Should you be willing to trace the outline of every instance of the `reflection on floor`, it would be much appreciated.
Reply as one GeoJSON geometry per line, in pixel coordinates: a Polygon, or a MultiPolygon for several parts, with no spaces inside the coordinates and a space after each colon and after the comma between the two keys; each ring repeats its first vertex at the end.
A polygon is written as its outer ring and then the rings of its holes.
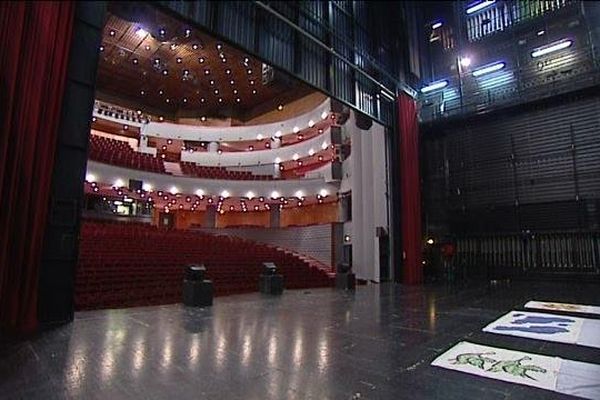
{"type": "Polygon", "coordinates": [[[476,377],[430,366],[431,360],[461,340],[600,364],[600,350],[543,341],[483,333],[480,328],[512,309],[518,309],[531,299],[598,305],[598,284],[522,283],[507,286],[454,288],[439,286],[411,287],[389,284],[360,287],[353,294],[326,289],[287,291],[280,297],[271,298],[253,294],[217,298],[210,309],[190,309],[176,305],[78,313],[74,322],[20,343],[0,343],[0,398],[31,399],[134,399],[452,399],[556,399],[569,397],[539,389],[476,377]]]}

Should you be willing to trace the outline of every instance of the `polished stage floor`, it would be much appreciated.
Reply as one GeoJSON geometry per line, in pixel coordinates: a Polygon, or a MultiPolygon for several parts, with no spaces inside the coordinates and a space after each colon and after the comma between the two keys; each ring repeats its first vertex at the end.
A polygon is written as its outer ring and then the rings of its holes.
{"type": "Polygon", "coordinates": [[[0,342],[0,399],[394,399],[556,399],[570,397],[543,390],[492,380],[429,366],[435,357],[462,339],[482,344],[568,358],[600,364],[600,351],[578,346],[483,333],[481,328],[500,316],[532,299],[592,304],[600,304],[600,286],[596,284],[519,282],[510,285],[457,287],[435,286],[412,287],[390,284],[362,286],[353,294],[326,289],[287,291],[280,297],[265,297],[255,294],[216,298],[213,308],[191,309],[179,305],[83,312],[77,313],[74,322],[19,343],[0,342]]]}

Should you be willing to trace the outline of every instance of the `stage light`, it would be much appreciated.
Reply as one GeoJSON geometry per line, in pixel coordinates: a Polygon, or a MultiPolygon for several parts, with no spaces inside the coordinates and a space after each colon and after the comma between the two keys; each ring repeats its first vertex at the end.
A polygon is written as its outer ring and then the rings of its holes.
{"type": "Polygon", "coordinates": [[[468,57],[461,57],[459,61],[461,66],[463,67],[467,67],[471,65],[471,59],[468,57]]]}
{"type": "Polygon", "coordinates": [[[491,64],[475,70],[471,74],[475,77],[498,71],[504,68],[506,63],[502,62],[497,62],[492,64],[491,64]]]}
{"type": "Polygon", "coordinates": [[[321,146],[322,149],[324,150],[328,148],[328,144],[327,141],[324,141],[321,146]]]}
{"type": "Polygon", "coordinates": [[[263,135],[261,134],[257,134],[256,138],[257,140],[261,140],[263,139],[263,135]]]}
{"type": "Polygon", "coordinates": [[[448,81],[444,80],[432,83],[420,89],[422,93],[427,93],[432,91],[446,87],[448,85],[448,81]]]}
{"type": "Polygon", "coordinates": [[[226,198],[227,198],[231,195],[230,194],[227,190],[223,190],[221,193],[221,197],[226,198]]]}
{"type": "Polygon", "coordinates": [[[174,195],[178,193],[179,191],[177,187],[173,186],[172,186],[169,191],[172,195],[174,195]]]}
{"type": "Polygon", "coordinates": [[[277,131],[276,133],[275,131],[275,137],[279,138],[280,137],[282,136],[282,132],[281,131],[277,131]]]}
{"type": "Polygon", "coordinates": [[[304,192],[301,190],[299,190],[295,192],[294,196],[299,199],[302,199],[304,196],[304,192]]]}
{"type": "Polygon", "coordinates": [[[552,43],[548,45],[536,49],[531,53],[531,57],[536,58],[553,52],[567,48],[571,46],[573,42],[572,40],[563,39],[557,42],[552,43]]]}
{"type": "Polygon", "coordinates": [[[312,128],[315,124],[316,123],[312,120],[309,120],[308,125],[308,127],[312,128]]]}
{"type": "Polygon", "coordinates": [[[251,191],[248,191],[245,196],[247,198],[251,200],[252,199],[255,197],[255,193],[251,191]]]}
{"type": "Polygon", "coordinates": [[[147,183],[143,183],[142,188],[144,191],[148,192],[152,191],[153,188],[151,184],[147,183]]]}
{"type": "Polygon", "coordinates": [[[490,6],[495,3],[496,0],[485,0],[480,2],[469,5],[466,11],[467,14],[471,14],[481,10],[490,6]]]}
{"type": "Polygon", "coordinates": [[[300,129],[298,128],[300,127],[294,126],[293,131],[293,133],[298,133],[300,129]]]}
{"type": "Polygon", "coordinates": [[[327,111],[323,111],[321,115],[322,120],[323,119],[327,119],[328,115],[327,111]]]}
{"type": "Polygon", "coordinates": [[[276,191],[273,191],[270,196],[273,200],[274,199],[281,197],[280,193],[276,191]]]}
{"type": "Polygon", "coordinates": [[[96,176],[93,174],[90,173],[86,174],[85,180],[89,182],[95,182],[96,180],[96,176]]]}
{"type": "Polygon", "coordinates": [[[296,153],[294,153],[292,157],[293,160],[295,161],[299,159],[299,155],[296,153]]]}
{"type": "Polygon", "coordinates": [[[321,189],[319,193],[320,195],[320,196],[324,197],[328,196],[329,192],[325,189],[321,189]]]}
{"type": "Polygon", "coordinates": [[[123,180],[119,178],[115,180],[113,186],[117,188],[123,187],[125,185],[123,180]]]}

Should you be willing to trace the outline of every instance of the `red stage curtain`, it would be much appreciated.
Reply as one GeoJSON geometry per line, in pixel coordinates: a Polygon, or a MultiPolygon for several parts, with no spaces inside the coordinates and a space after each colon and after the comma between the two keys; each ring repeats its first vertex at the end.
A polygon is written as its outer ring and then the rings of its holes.
{"type": "Polygon", "coordinates": [[[404,94],[400,94],[398,98],[398,107],[400,143],[401,183],[401,220],[404,263],[403,272],[403,282],[409,284],[417,284],[422,282],[423,278],[422,262],[421,212],[419,158],[419,136],[416,105],[416,101],[404,94]]]}
{"type": "Polygon", "coordinates": [[[0,327],[11,332],[29,332],[35,330],[37,323],[37,305],[38,275],[49,202],[49,197],[55,150],[71,40],[75,6],[74,2],[42,2],[2,1],[0,5],[0,121],[1,126],[0,147],[0,327]]]}

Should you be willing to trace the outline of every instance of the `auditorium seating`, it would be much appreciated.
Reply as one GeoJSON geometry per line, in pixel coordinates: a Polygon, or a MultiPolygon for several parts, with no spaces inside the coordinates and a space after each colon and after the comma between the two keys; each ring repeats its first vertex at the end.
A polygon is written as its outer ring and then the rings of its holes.
{"type": "Polygon", "coordinates": [[[310,263],[297,255],[273,247],[242,239],[181,230],[165,230],[146,224],[87,220],[82,224],[79,261],[76,273],[76,287],[75,304],[77,310],[105,308],[115,308],[181,302],[184,265],[191,263],[204,263],[208,269],[207,275],[214,283],[216,295],[250,292],[258,290],[258,277],[262,270],[262,262],[271,261],[278,265],[285,278],[285,288],[330,287],[331,279],[324,269],[312,267],[310,263]]]}
{"type": "Polygon", "coordinates": [[[101,162],[128,168],[160,173],[166,173],[164,163],[159,159],[151,155],[134,151],[127,142],[103,137],[96,135],[90,135],[90,150],[89,155],[90,159],[101,162]]]}
{"type": "Polygon", "coordinates": [[[180,164],[182,173],[185,175],[209,179],[238,180],[271,180],[276,179],[270,175],[256,175],[249,171],[236,171],[228,170],[224,167],[208,166],[204,166],[198,165],[192,162],[182,162],[180,164]]]}

